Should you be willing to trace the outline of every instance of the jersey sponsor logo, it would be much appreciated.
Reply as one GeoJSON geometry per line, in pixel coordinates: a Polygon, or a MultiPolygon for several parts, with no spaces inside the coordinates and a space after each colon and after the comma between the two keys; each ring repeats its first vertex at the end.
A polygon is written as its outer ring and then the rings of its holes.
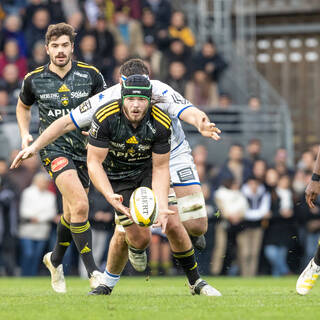
{"type": "Polygon", "coordinates": [[[195,179],[193,172],[191,167],[187,167],[177,171],[177,174],[179,178],[180,182],[184,182],[195,179]]]}
{"type": "Polygon", "coordinates": [[[141,151],[146,151],[151,149],[151,145],[140,145],[142,144],[138,145],[138,150],[141,151]]]}
{"type": "Polygon", "coordinates": [[[49,110],[49,111],[47,115],[53,117],[58,117],[63,116],[68,114],[73,110],[71,109],[53,109],[49,110]]]}
{"type": "Polygon", "coordinates": [[[85,101],[79,106],[79,109],[80,113],[83,113],[87,111],[92,108],[91,104],[89,100],[85,101]]]}
{"type": "Polygon", "coordinates": [[[83,73],[76,71],[75,70],[74,75],[76,75],[83,78],[88,78],[88,74],[87,73],[83,73]]]}
{"type": "Polygon", "coordinates": [[[93,121],[92,121],[90,130],[89,132],[92,137],[97,138],[98,131],[100,127],[100,126],[93,121]]]}
{"type": "Polygon", "coordinates": [[[120,143],[111,141],[110,144],[114,147],[121,149],[125,149],[125,144],[124,143],[120,143]]]}
{"type": "Polygon", "coordinates": [[[157,133],[156,132],[156,130],[152,125],[149,120],[146,122],[146,123],[148,127],[149,127],[153,134],[157,133]]]}
{"type": "Polygon", "coordinates": [[[55,159],[54,159],[51,164],[51,171],[54,172],[60,171],[62,169],[66,166],[67,166],[69,162],[67,158],[63,157],[59,157],[55,159]]]}
{"type": "Polygon", "coordinates": [[[48,93],[44,94],[40,94],[40,99],[59,99],[60,97],[59,93],[48,93]]]}
{"type": "Polygon", "coordinates": [[[114,149],[109,149],[109,152],[115,156],[117,158],[122,157],[126,159],[126,161],[132,162],[136,161],[145,160],[151,158],[151,156],[152,155],[148,154],[147,155],[143,153],[137,152],[132,148],[126,151],[128,152],[124,152],[113,150],[114,149]]]}
{"type": "Polygon", "coordinates": [[[61,102],[63,106],[67,106],[69,103],[69,98],[67,96],[63,95],[61,98],[61,102]]]}
{"type": "Polygon", "coordinates": [[[64,83],[58,90],[58,92],[69,92],[70,90],[64,83]]]}
{"type": "Polygon", "coordinates": [[[133,136],[128,139],[126,141],[127,144],[138,144],[138,142],[135,136],[133,136]]]}
{"type": "Polygon", "coordinates": [[[71,92],[71,98],[81,98],[89,96],[89,92],[83,91],[84,90],[80,91],[77,91],[71,92]]]}

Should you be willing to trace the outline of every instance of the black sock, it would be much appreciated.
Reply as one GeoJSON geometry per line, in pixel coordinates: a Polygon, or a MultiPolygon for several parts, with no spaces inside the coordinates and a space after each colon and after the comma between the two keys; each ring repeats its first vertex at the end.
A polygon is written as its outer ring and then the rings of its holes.
{"type": "Polygon", "coordinates": [[[195,257],[194,250],[192,247],[190,250],[183,252],[173,252],[173,254],[174,258],[178,261],[181,266],[186,274],[187,277],[190,284],[191,285],[193,285],[200,277],[198,270],[198,266],[195,257]]]}
{"type": "Polygon", "coordinates": [[[67,223],[63,217],[62,215],[61,218],[57,226],[57,236],[56,243],[51,256],[51,261],[54,267],[58,267],[62,262],[65,253],[67,249],[70,245],[73,239],[72,236],[70,229],[70,224],[67,223]]]}
{"type": "Polygon", "coordinates": [[[93,258],[92,251],[92,234],[89,221],[79,223],[70,223],[70,227],[72,234],[73,239],[76,245],[81,258],[86,268],[89,278],[93,271],[98,270],[93,258]]]}
{"type": "Polygon", "coordinates": [[[320,265],[320,240],[318,240],[318,246],[314,257],[314,261],[319,267],[320,265]]]}

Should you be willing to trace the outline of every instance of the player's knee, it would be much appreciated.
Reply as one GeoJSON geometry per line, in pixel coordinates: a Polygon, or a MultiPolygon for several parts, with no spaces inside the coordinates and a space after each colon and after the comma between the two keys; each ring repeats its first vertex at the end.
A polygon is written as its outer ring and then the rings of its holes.
{"type": "Polygon", "coordinates": [[[88,215],[89,208],[88,201],[84,199],[83,200],[81,199],[72,205],[73,213],[71,213],[75,216],[84,217],[82,218],[87,219],[88,215]]]}
{"type": "Polygon", "coordinates": [[[132,239],[130,239],[130,245],[137,249],[146,249],[149,245],[151,239],[150,234],[144,233],[142,233],[132,239]]]}
{"type": "Polygon", "coordinates": [[[182,222],[187,231],[189,235],[196,236],[200,236],[206,233],[208,228],[207,218],[202,218],[198,219],[194,219],[182,222]]]}
{"type": "Polygon", "coordinates": [[[171,236],[175,236],[179,234],[180,234],[180,229],[183,228],[183,227],[179,219],[169,219],[167,224],[166,227],[166,235],[170,238],[171,236]]]}

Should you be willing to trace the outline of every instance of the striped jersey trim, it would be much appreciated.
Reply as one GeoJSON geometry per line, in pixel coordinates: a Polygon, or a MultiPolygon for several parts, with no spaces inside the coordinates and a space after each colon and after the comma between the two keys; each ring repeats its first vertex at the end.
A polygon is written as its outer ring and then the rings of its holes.
{"type": "Polygon", "coordinates": [[[91,65],[86,64],[82,62],[78,62],[77,65],[78,66],[83,68],[87,68],[95,70],[98,74],[99,73],[101,72],[95,67],[91,65]]]}
{"type": "Polygon", "coordinates": [[[44,70],[44,66],[40,66],[42,67],[39,67],[32,71],[27,74],[24,78],[24,80],[28,78],[30,76],[36,73],[42,72],[44,70]]]}

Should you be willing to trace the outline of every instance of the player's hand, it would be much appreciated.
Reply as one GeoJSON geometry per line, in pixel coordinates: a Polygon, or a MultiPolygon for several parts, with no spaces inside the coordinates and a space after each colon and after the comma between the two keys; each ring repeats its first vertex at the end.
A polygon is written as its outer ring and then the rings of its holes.
{"type": "Polygon", "coordinates": [[[28,147],[27,147],[19,152],[18,154],[13,161],[10,167],[10,169],[14,169],[19,167],[23,161],[35,155],[37,151],[35,149],[32,145],[28,147]]]}
{"type": "Polygon", "coordinates": [[[159,213],[157,221],[153,224],[153,227],[161,227],[161,230],[164,234],[166,230],[166,227],[169,215],[173,215],[176,212],[168,209],[165,210],[160,210],[159,213]]]}
{"type": "Polygon", "coordinates": [[[316,181],[310,181],[308,185],[307,186],[305,193],[305,198],[307,203],[310,208],[315,208],[315,201],[317,197],[320,193],[320,182],[316,181]]]}
{"type": "Polygon", "coordinates": [[[122,195],[116,194],[110,194],[109,196],[108,194],[107,200],[115,209],[115,210],[124,214],[129,218],[132,220],[131,217],[129,208],[124,206],[122,203],[123,202],[123,198],[122,195]]]}
{"type": "Polygon", "coordinates": [[[21,148],[24,149],[28,147],[29,145],[33,140],[33,138],[31,134],[27,134],[23,137],[22,138],[21,148]]]}
{"type": "Polygon", "coordinates": [[[202,136],[206,137],[211,138],[216,141],[220,139],[219,133],[220,135],[221,131],[220,129],[216,127],[215,123],[209,122],[207,118],[205,117],[203,117],[199,128],[199,132],[200,132],[202,136]]]}
{"type": "Polygon", "coordinates": [[[89,136],[89,131],[81,131],[81,134],[85,136],[89,136]]]}

